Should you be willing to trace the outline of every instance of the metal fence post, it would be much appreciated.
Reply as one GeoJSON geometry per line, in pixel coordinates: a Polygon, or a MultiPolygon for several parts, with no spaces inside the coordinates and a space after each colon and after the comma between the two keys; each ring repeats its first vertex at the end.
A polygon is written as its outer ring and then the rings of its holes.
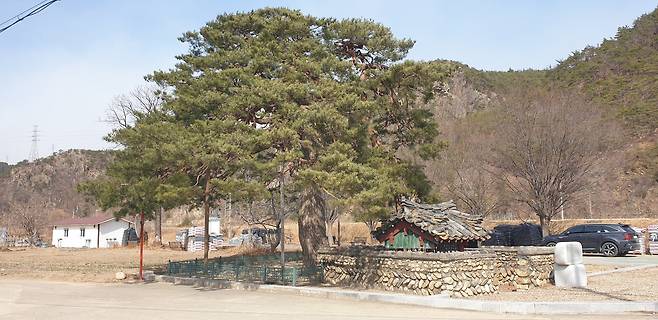
{"type": "Polygon", "coordinates": [[[298,268],[294,267],[292,269],[292,286],[296,286],[297,280],[297,269],[298,268]]]}
{"type": "Polygon", "coordinates": [[[267,266],[266,264],[263,268],[263,283],[267,282],[267,266]]]}

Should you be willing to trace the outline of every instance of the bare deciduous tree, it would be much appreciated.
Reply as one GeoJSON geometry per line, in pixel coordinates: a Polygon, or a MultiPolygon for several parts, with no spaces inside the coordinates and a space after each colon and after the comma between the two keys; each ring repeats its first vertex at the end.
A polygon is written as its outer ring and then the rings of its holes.
{"type": "Polygon", "coordinates": [[[43,199],[38,199],[33,195],[21,192],[13,195],[12,199],[8,202],[9,210],[12,214],[10,217],[14,225],[20,227],[23,234],[31,245],[36,245],[41,239],[40,231],[48,222],[44,220],[43,213],[47,206],[43,199]]]}
{"type": "Polygon", "coordinates": [[[135,122],[145,115],[160,111],[164,101],[161,93],[156,87],[150,86],[138,86],[127,94],[123,94],[115,97],[107,110],[106,122],[110,123],[118,128],[129,128],[133,126],[135,122]]]}
{"type": "Polygon", "coordinates": [[[469,213],[479,215],[483,217],[488,217],[494,213],[500,208],[502,203],[500,192],[497,187],[497,180],[490,171],[484,168],[484,164],[480,163],[476,163],[471,166],[462,166],[454,169],[454,178],[452,182],[447,185],[448,192],[453,198],[465,206],[465,210],[469,213]]]}
{"type": "Polygon", "coordinates": [[[496,175],[496,168],[491,166],[488,161],[492,156],[492,147],[496,141],[492,124],[496,122],[498,114],[488,111],[481,111],[478,115],[462,119],[456,119],[446,122],[444,136],[448,141],[448,149],[439,160],[433,163],[434,171],[431,176],[436,184],[444,186],[444,194],[457,202],[458,207],[470,213],[486,217],[496,216],[503,207],[505,194],[505,188],[496,175]]]}
{"type": "Polygon", "coordinates": [[[267,233],[266,236],[271,252],[275,252],[280,243],[281,239],[280,231],[282,222],[280,212],[281,208],[277,208],[274,197],[273,196],[270,200],[254,201],[246,204],[244,210],[237,210],[239,217],[249,226],[258,226],[264,229],[272,230],[275,232],[267,233]]]}
{"type": "Polygon", "coordinates": [[[588,177],[597,161],[597,157],[609,144],[607,137],[610,132],[598,108],[589,104],[581,98],[573,94],[555,91],[515,94],[508,102],[504,112],[506,116],[500,127],[499,134],[500,143],[496,149],[495,164],[501,171],[500,176],[512,192],[514,199],[526,204],[539,219],[544,235],[548,234],[551,220],[563,208],[571,203],[588,185],[588,177]]]}
{"type": "Polygon", "coordinates": [[[334,238],[331,233],[332,228],[334,224],[339,218],[341,214],[344,209],[344,205],[342,205],[334,199],[327,193],[325,196],[326,205],[321,212],[322,218],[325,223],[326,234],[329,244],[331,245],[335,244],[334,238]]]}

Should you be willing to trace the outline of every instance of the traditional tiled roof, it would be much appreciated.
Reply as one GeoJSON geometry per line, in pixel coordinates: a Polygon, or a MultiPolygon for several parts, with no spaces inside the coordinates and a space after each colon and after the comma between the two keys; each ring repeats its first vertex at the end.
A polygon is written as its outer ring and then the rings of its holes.
{"type": "MultiPolygon", "coordinates": [[[[84,217],[74,218],[68,218],[57,221],[51,224],[57,226],[83,225],[92,225],[101,224],[116,218],[111,215],[97,215],[95,216],[84,217]]],[[[131,221],[122,218],[121,220],[132,223],[131,221]]]]}
{"type": "Polygon", "coordinates": [[[482,226],[482,217],[458,211],[455,204],[451,201],[435,204],[422,204],[414,202],[410,200],[402,200],[400,204],[402,207],[387,220],[382,222],[382,225],[373,233],[377,236],[385,233],[400,221],[404,221],[416,226],[424,231],[437,238],[445,241],[466,240],[485,240],[489,238],[488,234],[482,226]]]}

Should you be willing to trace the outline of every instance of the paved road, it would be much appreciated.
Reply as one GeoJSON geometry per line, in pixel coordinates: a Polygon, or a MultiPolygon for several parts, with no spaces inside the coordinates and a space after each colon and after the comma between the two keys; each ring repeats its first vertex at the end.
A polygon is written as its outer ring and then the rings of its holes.
{"type": "MultiPolygon", "coordinates": [[[[257,319],[261,320],[292,319],[336,320],[341,319],[532,319],[568,319],[573,317],[560,317],[526,316],[484,313],[450,310],[442,310],[410,306],[341,300],[331,300],[299,296],[253,292],[237,290],[207,290],[161,283],[143,284],[115,284],[67,283],[13,280],[0,281],[0,319],[45,319],[49,320],[66,319],[156,319],[160,320],[173,319],[223,319],[227,318],[244,320],[257,319]]],[[[623,320],[634,319],[651,319],[650,315],[625,315],[623,320]]],[[[590,319],[607,319],[600,316],[578,316],[579,320],[590,319]]]]}
{"type": "Polygon", "coordinates": [[[629,266],[650,265],[658,265],[658,256],[648,256],[650,255],[634,256],[630,255],[622,257],[605,257],[601,255],[590,255],[588,254],[584,256],[584,263],[587,264],[617,265],[629,266]]]}

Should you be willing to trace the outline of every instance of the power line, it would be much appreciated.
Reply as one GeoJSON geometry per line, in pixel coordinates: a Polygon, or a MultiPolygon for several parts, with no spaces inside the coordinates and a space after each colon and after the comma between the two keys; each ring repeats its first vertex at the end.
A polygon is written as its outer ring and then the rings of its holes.
{"type": "Polygon", "coordinates": [[[36,124],[33,129],[32,138],[32,144],[30,153],[29,157],[29,161],[32,162],[39,158],[37,142],[39,141],[39,134],[38,127],[36,124]]]}
{"type": "Polygon", "coordinates": [[[44,3],[50,0],[44,0],[29,8],[8,19],[0,23],[0,27],[1,26],[17,18],[27,12],[44,3]]]}
{"type": "Polygon", "coordinates": [[[1,33],[28,17],[35,15],[41,12],[54,3],[62,0],[45,0],[28,9],[9,19],[0,24],[0,25],[4,25],[10,21],[15,20],[7,26],[0,29],[0,33],[1,33]],[[26,15],[25,12],[29,12],[26,15]]]}

